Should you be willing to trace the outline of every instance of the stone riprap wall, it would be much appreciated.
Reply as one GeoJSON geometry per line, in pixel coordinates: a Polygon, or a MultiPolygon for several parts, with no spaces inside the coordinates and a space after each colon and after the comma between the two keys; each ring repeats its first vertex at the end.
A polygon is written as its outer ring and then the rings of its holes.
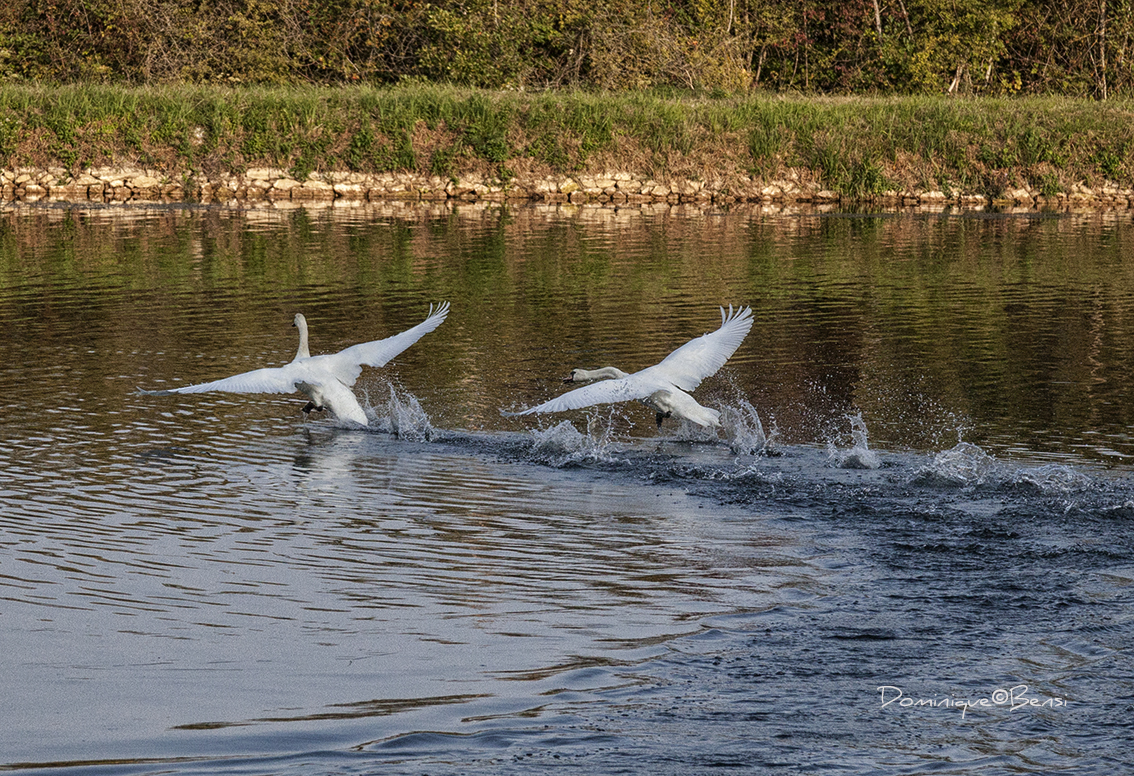
{"type": "Polygon", "coordinates": [[[651,180],[623,172],[530,179],[516,178],[504,183],[475,176],[453,179],[404,173],[367,174],[348,172],[316,173],[301,182],[280,169],[263,168],[209,177],[199,176],[176,178],[157,170],[118,168],[90,168],[77,175],[61,168],[37,169],[0,169],[0,201],[155,202],[296,201],[300,202],[386,200],[432,201],[447,200],[490,201],[518,200],[552,202],[629,204],[762,202],[767,203],[866,203],[885,206],[922,207],[1012,205],[1018,207],[1065,208],[1083,207],[1117,209],[1134,208],[1134,189],[1108,185],[1095,189],[1077,183],[1070,192],[1049,196],[1024,187],[1006,192],[1001,200],[982,195],[939,191],[894,191],[859,202],[810,184],[806,173],[791,172],[782,180],[651,180]]]}

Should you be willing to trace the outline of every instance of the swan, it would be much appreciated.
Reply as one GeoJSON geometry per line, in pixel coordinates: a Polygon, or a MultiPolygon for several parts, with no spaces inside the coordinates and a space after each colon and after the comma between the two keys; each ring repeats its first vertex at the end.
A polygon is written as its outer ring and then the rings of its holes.
{"type": "Polygon", "coordinates": [[[630,374],[614,367],[606,367],[594,370],[574,369],[563,382],[574,383],[601,380],[568,392],[543,404],[517,412],[503,412],[507,417],[579,409],[587,406],[638,400],[655,410],[658,427],[667,416],[683,419],[705,427],[720,428],[720,413],[716,410],[702,406],[687,392],[696,389],[703,380],[717,372],[739,347],[751,328],[753,321],[751,307],[733,309],[731,304],[727,311],[721,306],[722,323],[719,329],[692,340],[675,350],[658,364],[630,374]]]}
{"type": "Polygon", "coordinates": [[[440,325],[449,313],[449,302],[443,302],[435,308],[432,304],[426,319],[414,327],[385,339],[358,344],[333,354],[310,356],[307,321],[303,314],[296,313],[293,324],[298,330],[300,339],[295,358],[285,366],[264,368],[205,383],[164,390],[138,390],[145,395],[162,396],[216,391],[238,393],[284,393],[301,392],[310,400],[303,410],[305,415],[314,410],[328,410],[337,418],[364,426],[368,425],[368,418],[351,389],[361,373],[363,366],[381,367],[440,325]]]}

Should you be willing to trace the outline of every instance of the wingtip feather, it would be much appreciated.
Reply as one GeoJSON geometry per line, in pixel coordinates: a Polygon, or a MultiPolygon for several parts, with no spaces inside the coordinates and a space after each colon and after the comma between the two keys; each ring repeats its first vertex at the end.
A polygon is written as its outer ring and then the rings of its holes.
{"type": "Polygon", "coordinates": [[[722,316],[722,326],[735,321],[741,321],[752,318],[752,311],[750,306],[737,306],[734,311],[734,307],[731,303],[726,310],[722,305],[720,309],[722,316]]]}

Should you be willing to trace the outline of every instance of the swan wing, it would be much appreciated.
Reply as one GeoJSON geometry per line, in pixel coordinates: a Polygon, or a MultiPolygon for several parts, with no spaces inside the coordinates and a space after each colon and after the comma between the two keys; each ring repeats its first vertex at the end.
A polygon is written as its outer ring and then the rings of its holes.
{"type": "Polygon", "coordinates": [[[753,325],[751,307],[734,309],[730,304],[727,311],[721,307],[722,323],[719,329],[691,340],[674,351],[658,364],[643,371],[656,374],[658,379],[668,381],[687,391],[695,390],[703,380],[717,372],[740,346],[753,325]]]}
{"type": "Polygon", "coordinates": [[[352,386],[360,374],[362,366],[381,367],[414,344],[426,334],[436,329],[445,319],[449,311],[449,302],[444,302],[434,308],[431,304],[428,316],[419,324],[396,335],[380,340],[357,344],[334,354],[313,357],[311,361],[317,361],[345,385],[352,386]]]}
{"type": "Polygon", "coordinates": [[[503,414],[511,416],[526,415],[536,413],[556,412],[579,409],[598,404],[610,404],[647,398],[654,392],[667,386],[655,383],[640,376],[642,372],[622,378],[610,379],[586,385],[568,392],[537,406],[518,412],[503,414]]]}
{"type": "Polygon", "coordinates": [[[295,383],[298,375],[294,362],[286,366],[273,368],[262,368],[210,382],[157,391],[139,390],[142,394],[159,396],[163,395],[186,394],[210,392],[251,393],[291,393],[297,390],[295,383]]]}

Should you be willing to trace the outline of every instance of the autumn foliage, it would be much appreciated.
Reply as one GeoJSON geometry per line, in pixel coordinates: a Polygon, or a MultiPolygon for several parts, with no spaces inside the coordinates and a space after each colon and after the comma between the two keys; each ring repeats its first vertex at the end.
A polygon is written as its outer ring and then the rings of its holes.
{"type": "Polygon", "coordinates": [[[596,88],[616,90],[673,87],[736,93],[758,90],[840,93],[896,93],[1061,94],[1101,98],[1134,93],[1134,8],[1129,0],[777,0],[561,0],[387,0],[7,0],[0,5],[0,79],[48,82],[311,84],[389,84],[415,79],[494,89],[596,88]]]}

